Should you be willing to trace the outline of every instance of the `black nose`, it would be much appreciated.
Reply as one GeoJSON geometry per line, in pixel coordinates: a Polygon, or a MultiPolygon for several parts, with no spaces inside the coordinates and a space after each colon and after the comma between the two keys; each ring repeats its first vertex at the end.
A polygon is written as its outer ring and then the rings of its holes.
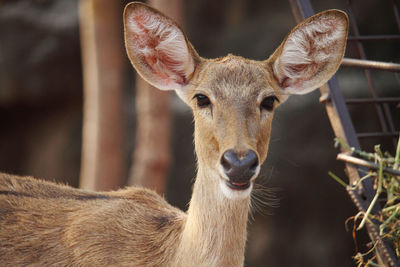
{"type": "Polygon", "coordinates": [[[251,178],[253,177],[256,172],[258,165],[258,158],[256,154],[253,150],[249,150],[243,157],[239,157],[237,153],[232,150],[227,150],[223,155],[221,159],[221,164],[225,173],[229,178],[231,183],[243,184],[248,183],[251,178]]]}

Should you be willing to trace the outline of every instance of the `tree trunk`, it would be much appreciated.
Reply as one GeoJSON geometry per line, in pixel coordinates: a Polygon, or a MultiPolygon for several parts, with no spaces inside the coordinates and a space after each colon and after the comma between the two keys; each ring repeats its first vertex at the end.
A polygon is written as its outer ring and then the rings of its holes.
{"type": "MultiPolygon", "coordinates": [[[[169,101],[170,96],[170,92],[161,91],[148,84],[141,77],[137,76],[136,85],[136,103],[137,125],[136,145],[133,157],[133,166],[131,170],[129,181],[129,185],[138,185],[147,187],[156,191],[160,194],[164,193],[165,186],[171,160],[170,159],[171,150],[170,146],[171,128],[171,113],[169,101]]],[[[182,20],[182,0],[172,0],[168,1],[162,0],[151,0],[149,4],[174,19],[180,24],[182,20]]]]}
{"type": "Polygon", "coordinates": [[[122,36],[122,7],[119,1],[101,0],[80,0],[80,21],[82,56],[84,88],[84,108],[81,169],[80,187],[95,190],[106,190],[118,188],[123,184],[124,176],[123,151],[122,147],[123,135],[122,105],[124,62],[124,50],[122,36]]]}

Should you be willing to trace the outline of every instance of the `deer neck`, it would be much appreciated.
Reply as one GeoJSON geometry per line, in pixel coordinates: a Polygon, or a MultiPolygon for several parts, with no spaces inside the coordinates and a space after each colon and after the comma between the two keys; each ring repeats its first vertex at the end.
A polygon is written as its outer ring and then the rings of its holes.
{"type": "Polygon", "coordinates": [[[217,172],[208,171],[200,167],[199,168],[188,212],[187,219],[182,236],[182,241],[181,246],[182,252],[180,261],[182,266],[243,266],[247,229],[247,223],[250,198],[235,200],[227,199],[221,191],[219,184],[219,178],[217,172]]]}

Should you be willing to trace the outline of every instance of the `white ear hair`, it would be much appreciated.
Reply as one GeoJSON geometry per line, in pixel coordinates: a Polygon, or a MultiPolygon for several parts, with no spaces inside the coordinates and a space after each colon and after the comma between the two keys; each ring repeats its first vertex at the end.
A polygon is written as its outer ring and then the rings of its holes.
{"type": "Polygon", "coordinates": [[[275,75],[285,93],[290,94],[305,94],[319,87],[328,81],[335,72],[339,66],[344,53],[348,26],[346,13],[336,10],[331,10],[316,15],[310,18],[296,27],[289,35],[280,48],[279,53],[272,67],[275,75]]]}
{"type": "Polygon", "coordinates": [[[156,87],[162,90],[167,90],[180,89],[186,84],[188,79],[194,71],[195,67],[193,56],[185,37],[182,31],[174,22],[157,11],[143,4],[137,3],[131,3],[125,10],[125,36],[128,55],[132,63],[141,76],[147,81],[156,87]]]}

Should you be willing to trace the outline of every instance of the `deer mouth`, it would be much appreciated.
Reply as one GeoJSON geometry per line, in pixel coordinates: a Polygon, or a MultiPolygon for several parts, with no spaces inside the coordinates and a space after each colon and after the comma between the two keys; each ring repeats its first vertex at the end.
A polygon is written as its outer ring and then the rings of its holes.
{"type": "Polygon", "coordinates": [[[237,182],[233,182],[229,180],[227,181],[226,182],[227,186],[232,189],[235,190],[245,190],[249,188],[250,186],[250,182],[241,183],[237,182]]]}
{"type": "Polygon", "coordinates": [[[221,179],[219,184],[223,194],[226,198],[233,200],[238,200],[248,198],[251,193],[251,192],[253,185],[253,181],[249,180],[250,181],[236,181],[229,179],[223,178],[225,179],[221,179]]]}

